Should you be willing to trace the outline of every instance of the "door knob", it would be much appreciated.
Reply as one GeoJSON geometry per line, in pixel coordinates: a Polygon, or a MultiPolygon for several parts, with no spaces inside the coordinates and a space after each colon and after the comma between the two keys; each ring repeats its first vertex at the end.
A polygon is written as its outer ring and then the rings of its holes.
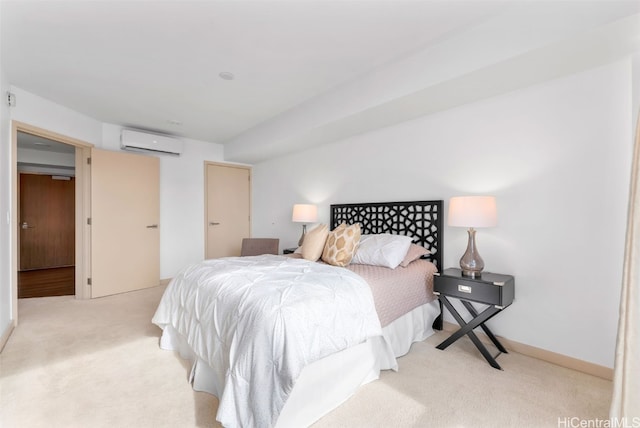
{"type": "Polygon", "coordinates": [[[30,225],[26,222],[24,222],[21,224],[21,228],[24,229],[35,228],[32,226],[28,226],[30,225]]]}
{"type": "Polygon", "coordinates": [[[212,226],[220,225],[220,223],[218,222],[210,222],[209,225],[212,226]]]}
{"type": "Polygon", "coordinates": [[[157,229],[158,227],[158,225],[157,224],[154,224],[150,225],[145,226],[150,229],[157,229]]]}

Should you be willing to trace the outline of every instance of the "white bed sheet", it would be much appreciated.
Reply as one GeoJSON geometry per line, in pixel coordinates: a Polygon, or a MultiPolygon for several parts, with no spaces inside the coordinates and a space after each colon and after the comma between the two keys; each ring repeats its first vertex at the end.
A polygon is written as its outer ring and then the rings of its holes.
{"type": "MultiPolygon", "coordinates": [[[[438,302],[434,301],[418,307],[383,328],[383,336],[370,339],[366,342],[324,358],[305,367],[298,378],[279,416],[276,427],[281,428],[306,427],[312,424],[344,402],[356,392],[359,387],[379,378],[380,370],[397,369],[396,359],[390,359],[384,345],[385,341],[392,346],[394,355],[398,357],[406,354],[414,342],[423,341],[434,333],[432,326],[433,322],[440,313],[438,302]]],[[[215,371],[195,355],[188,345],[186,339],[173,329],[169,327],[164,329],[161,339],[161,348],[178,351],[182,358],[192,361],[192,370],[189,378],[194,390],[207,392],[219,397],[223,387],[215,371]]]]}
{"type": "MultiPolygon", "coordinates": [[[[220,400],[217,419],[228,427],[269,427],[274,425],[303,369],[315,361],[365,342],[368,338],[381,337],[382,330],[376,313],[370,288],[362,277],[344,268],[273,255],[249,257],[232,257],[208,260],[188,267],[179,273],[167,287],[152,321],[163,329],[170,327],[186,339],[196,356],[217,372],[215,389],[220,400]],[[335,309],[328,315],[327,308],[335,309]]],[[[388,359],[395,360],[391,348],[387,346],[388,359]]]]}

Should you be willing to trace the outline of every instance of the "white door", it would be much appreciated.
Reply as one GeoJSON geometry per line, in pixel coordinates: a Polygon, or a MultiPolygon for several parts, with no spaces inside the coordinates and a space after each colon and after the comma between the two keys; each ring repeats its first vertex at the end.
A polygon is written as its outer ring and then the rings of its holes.
{"type": "Polygon", "coordinates": [[[91,296],[93,298],[156,286],[159,284],[160,269],[159,252],[159,158],[152,156],[101,150],[93,148],[91,158],[91,296]]]}
{"type": "Polygon", "coordinates": [[[242,239],[250,237],[250,205],[251,171],[248,167],[207,163],[206,168],[205,211],[206,244],[205,259],[240,255],[242,239]]]}

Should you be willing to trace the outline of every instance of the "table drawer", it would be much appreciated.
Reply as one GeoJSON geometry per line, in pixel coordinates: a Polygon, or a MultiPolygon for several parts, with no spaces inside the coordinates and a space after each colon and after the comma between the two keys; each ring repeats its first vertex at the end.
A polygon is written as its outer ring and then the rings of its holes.
{"type": "Polygon", "coordinates": [[[503,284],[498,285],[488,282],[470,279],[441,276],[434,276],[434,291],[438,292],[447,296],[476,302],[500,306],[507,306],[513,302],[514,286],[513,281],[509,281],[503,284]]]}

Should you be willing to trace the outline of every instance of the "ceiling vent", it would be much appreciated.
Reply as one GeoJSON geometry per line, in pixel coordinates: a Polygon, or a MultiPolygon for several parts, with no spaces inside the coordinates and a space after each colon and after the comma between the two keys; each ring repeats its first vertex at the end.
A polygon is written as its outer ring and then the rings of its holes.
{"type": "Polygon", "coordinates": [[[174,155],[180,155],[182,151],[182,141],[170,136],[153,134],[137,131],[123,129],[121,133],[121,148],[125,150],[144,152],[149,152],[174,155]]]}

